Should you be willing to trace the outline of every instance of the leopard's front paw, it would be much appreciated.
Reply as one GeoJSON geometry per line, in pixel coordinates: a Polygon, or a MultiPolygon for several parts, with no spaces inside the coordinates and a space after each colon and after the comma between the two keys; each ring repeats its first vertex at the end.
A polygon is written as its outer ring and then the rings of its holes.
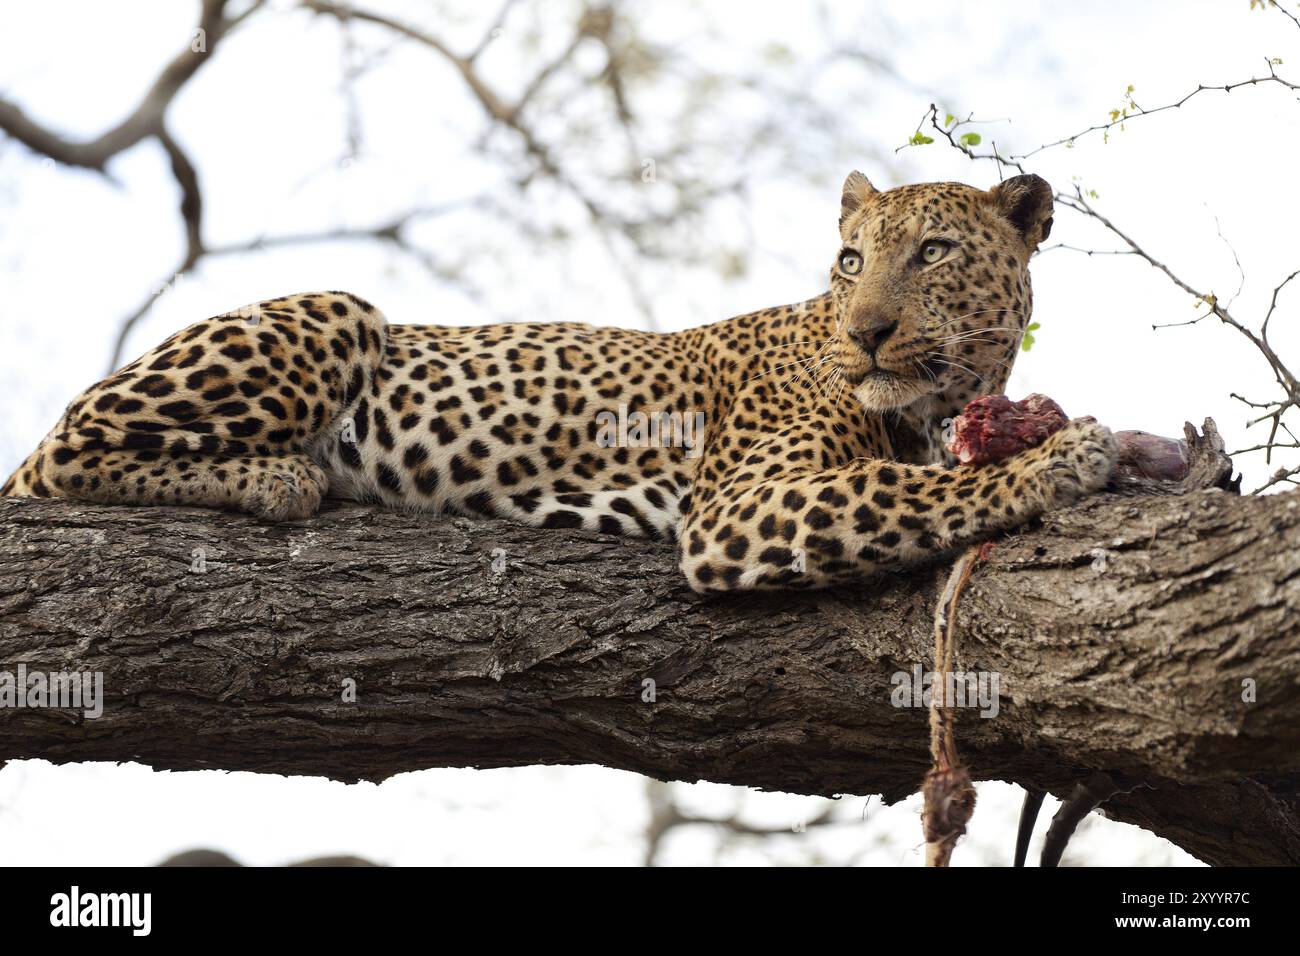
{"type": "Polygon", "coordinates": [[[1045,508],[1049,510],[1065,506],[1104,487],[1113,471],[1118,459],[1118,443],[1110,430],[1089,418],[1073,419],[1035,451],[1040,454],[1038,480],[1045,508]]]}

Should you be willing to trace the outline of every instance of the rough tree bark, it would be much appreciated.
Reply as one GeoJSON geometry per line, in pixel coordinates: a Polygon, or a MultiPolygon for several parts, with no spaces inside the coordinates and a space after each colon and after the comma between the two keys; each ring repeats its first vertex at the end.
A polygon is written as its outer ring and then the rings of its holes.
{"type": "MultiPolygon", "coordinates": [[[[136,760],[160,769],[220,768],[372,780],[426,767],[596,763],[670,779],[700,779],[808,794],[873,794],[896,800],[915,791],[928,765],[926,709],[893,706],[891,675],[930,663],[934,601],[947,565],[835,591],[699,598],[685,587],[664,544],[341,506],[299,525],[265,526],[243,516],[190,509],[128,509],[39,500],[0,499],[0,670],[102,670],[106,703],[98,720],[60,710],[0,709],[0,759],[136,760]],[[344,680],[356,681],[357,702],[342,700],[344,680]],[[655,701],[644,700],[646,679],[655,681],[655,701]]],[[[1075,778],[1095,768],[1141,775],[1156,785],[1116,799],[1107,814],[1157,832],[1211,864],[1297,864],[1300,852],[1300,494],[1244,499],[1212,489],[1164,499],[1099,496],[1000,541],[961,599],[959,661],[964,669],[1000,674],[1001,712],[990,720],[963,709],[957,727],[959,749],[977,779],[1003,779],[1064,795],[1075,778]],[[1256,683],[1256,702],[1242,701],[1247,679],[1256,683]]]]}

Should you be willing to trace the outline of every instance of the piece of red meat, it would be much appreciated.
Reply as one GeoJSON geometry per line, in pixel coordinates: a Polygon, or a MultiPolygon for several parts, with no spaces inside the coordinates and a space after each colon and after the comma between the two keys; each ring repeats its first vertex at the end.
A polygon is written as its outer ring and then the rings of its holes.
{"type": "Polygon", "coordinates": [[[1027,449],[1039,445],[1068,422],[1068,418],[1058,404],[1045,395],[1032,394],[1021,401],[1014,402],[1004,395],[988,396],[971,401],[953,423],[953,434],[947,448],[960,463],[977,467],[1007,459],[1027,449]]]}

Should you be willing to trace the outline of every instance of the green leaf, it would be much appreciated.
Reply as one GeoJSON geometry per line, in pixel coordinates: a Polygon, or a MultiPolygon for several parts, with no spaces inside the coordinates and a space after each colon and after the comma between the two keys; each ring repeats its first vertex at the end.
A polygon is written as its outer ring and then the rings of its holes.
{"type": "Polygon", "coordinates": [[[913,145],[922,145],[929,144],[934,142],[933,138],[929,137],[918,131],[913,136],[909,142],[913,145]]]}
{"type": "Polygon", "coordinates": [[[1027,327],[1022,339],[1021,345],[1021,349],[1024,353],[1030,351],[1035,342],[1035,337],[1032,333],[1041,327],[1039,322],[1031,322],[1027,327]]]}
{"type": "Polygon", "coordinates": [[[947,113],[945,119],[944,124],[945,128],[952,126],[956,118],[951,113],[947,113]]]}
{"type": "Polygon", "coordinates": [[[960,138],[960,142],[967,147],[971,147],[979,145],[981,141],[981,137],[979,133],[969,132],[964,134],[960,138]]]}

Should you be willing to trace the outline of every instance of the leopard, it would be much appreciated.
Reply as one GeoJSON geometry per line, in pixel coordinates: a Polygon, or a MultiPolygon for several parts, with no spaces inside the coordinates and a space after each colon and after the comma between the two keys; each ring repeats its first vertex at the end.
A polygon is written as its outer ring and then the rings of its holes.
{"type": "Polygon", "coordinates": [[[1073,419],[1039,446],[977,469],[954,461],[944,435],[969,401],[1003,391],[1032,313],[1029,262],[1053,226],[1053,189],[1037,174],[1015,175],[986,190],[956,182],[910,184],[879,190],[858,170],[844,180],[829,288],[810,299],[669,333],[550,320],[470,326],[388,323],[380,309],[349,291],[313,292],[262,301],[191,325],[75,397],[57,424],[0,489],[4,496],[59,497],[95,503],[228,509],[276,523],[308,520],[327,498],[406,510],[658,539],[675,544],[679,569],[696,592],[822,588],[908,568],[1017,527],[1104,487],[1117,459],[1112,432],[1090,418],[1073,419]]]}

